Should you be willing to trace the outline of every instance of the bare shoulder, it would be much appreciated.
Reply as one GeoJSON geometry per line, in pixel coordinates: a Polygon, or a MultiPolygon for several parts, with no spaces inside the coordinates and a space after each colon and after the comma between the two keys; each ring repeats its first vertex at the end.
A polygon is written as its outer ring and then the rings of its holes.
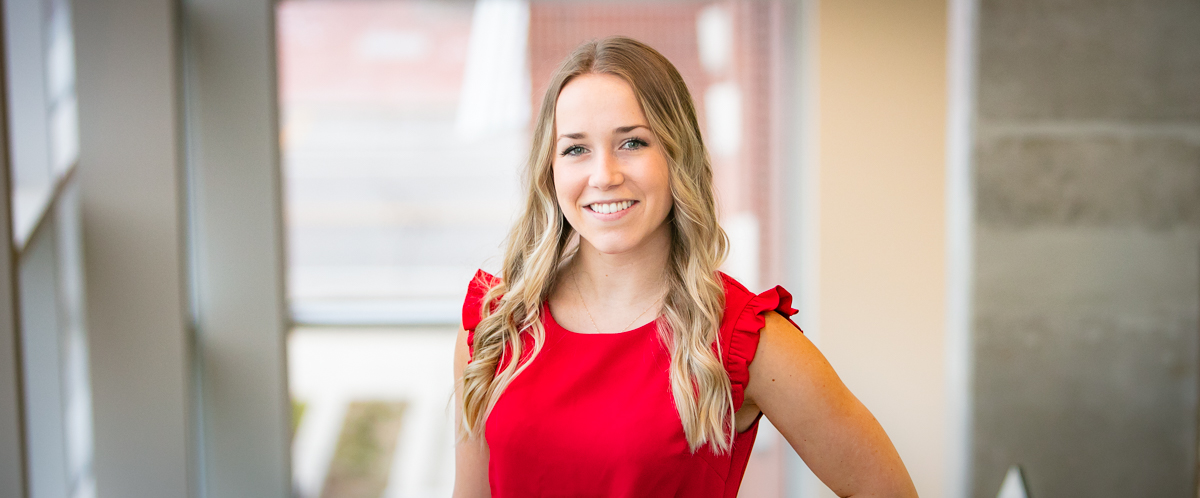
{"type": "Polygon", "coordinates": [[[828,362],[812,342],[788,320],[775,311],[769,311],[764,314],[765,322],[764,326],[760,331],[760,336],[754,359],[750,365],[752,384],[755,371],[773,371],[781,366],[800,367],[805,370],[822,369],[828,367],[828,362]]]}
{"type": "Polygon", "coordinates": [[[784,388],[792,390],[802,386],[805,395],[819,395],[818,391],[823,387],[841,387],[841,382],[824,356],[808,338],[789,321],[777,312],[770,311],[764,314],[765,323],[760,336],[754,359],[749,365],[750,379],[746,392],[747,398],[757,401],[760,396],[769,396],[775,389],[784,388]]]}

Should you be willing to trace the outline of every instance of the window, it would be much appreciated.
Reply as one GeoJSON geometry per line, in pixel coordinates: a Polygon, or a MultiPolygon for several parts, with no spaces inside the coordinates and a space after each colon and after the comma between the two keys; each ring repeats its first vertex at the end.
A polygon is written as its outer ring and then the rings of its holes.
{"type": "Polygon", "coordinates": [[[74,82],[74,43],[71,28],[70,5],[66,0],[6,0],[4,24],[9,144],[13,245],[17,252],[18,318],[23,373],[27,478],[31,496],[93,497],[91,404],[87,337],[84,318],[82,254],[79,196],[73,173],[78,155],[78,130],[74,82]]]}

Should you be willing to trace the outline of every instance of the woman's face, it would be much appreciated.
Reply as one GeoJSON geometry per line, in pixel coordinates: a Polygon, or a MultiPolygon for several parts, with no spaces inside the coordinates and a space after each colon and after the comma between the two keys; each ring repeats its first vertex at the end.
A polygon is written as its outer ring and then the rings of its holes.
{"type": "Polygon", "coordinates": [[[556,150],[552,168],[558,203],[567,220],[586,242],[604,254],[616,254],[639,248],[651,240],[670,236],[665,222],[673,203],[670,191],[667,156],[650,128],[630,85],[617,76],[602,74],[586,74],[571,80],[561,91],[556,104],[556,150]]]}

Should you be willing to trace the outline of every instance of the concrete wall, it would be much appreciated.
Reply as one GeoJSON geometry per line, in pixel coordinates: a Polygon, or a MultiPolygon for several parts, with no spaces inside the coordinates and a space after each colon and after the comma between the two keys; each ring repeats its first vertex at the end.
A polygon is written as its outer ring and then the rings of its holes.
{"type": "Polygon", "coordinates": [[[1113,1],[982,1],[980,8],[975,239],[973,497],[995,496],[1008,465],[1022,464],[1032,497],[1075,496],[1195,496],[1200,286],[1200,4],[1193,0],[1113,1]]]}

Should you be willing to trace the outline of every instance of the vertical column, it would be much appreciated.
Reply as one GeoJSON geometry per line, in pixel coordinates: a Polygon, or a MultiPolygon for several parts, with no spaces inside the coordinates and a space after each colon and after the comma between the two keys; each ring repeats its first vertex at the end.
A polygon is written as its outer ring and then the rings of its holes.
{"type": "Polygon", "coordinates": [[[82,208],[87,311],[93,398],[97,495],[102,498],[165,496],[185,497],[190,495],[189,329],[184,258],[184,228],[177,15],[176,2],[161,0],[130,2],[115,0],[89,0],[74,2],[80,135],[79,177],[82,208]]]}
{"type": "MultiPolygon", "coordinates": [[[[819,296],[819,212],[818,113],[817,98],[818,0],[798,0],[788,19],[792,35],[784,49],[791,64],[783,83],[788,89],[786,103],[788,112],[780,113],[786,117],[788,137],[784,142],[793,144],[780,150],[782,163],[781,180],[780,211],[788,229],[782,231],[780,243],[784,255],[781,260],[785,286],[793,292],[798,313],[794,319],[817,346],[821,344],[818,324],[819,296]]],[[[823,486],[794,451],[786,451],[785,456],[785,496],[792,498],[815,498],[823,486]]]]}
{"type": "Polygon", "coordinates": [[[949,0],[948,5],[948,81],[946,218],[947,222],[946,339],[947,433],[945,480],[947,497],[970,497],[972,436],[971,431],[973,394],[972,387],[974,360],[972,345],[971,310],[973,287],[972,259],[974,252],[974,184],[972,153],[974,141],[974,131],[978,25],[977,0],[949,0]]]}
{"type": "Polygon", "coordinates": [[[285,342],[288,324],[285,313],[283,234],[276,85],[274,2],[269,0],[184,0],[187,130],[192,226],[193,265],[198,358],[202,374],[201,393],[204,487],[209,496],[290,497],[290,402],[287,388],[285,342]]]}

